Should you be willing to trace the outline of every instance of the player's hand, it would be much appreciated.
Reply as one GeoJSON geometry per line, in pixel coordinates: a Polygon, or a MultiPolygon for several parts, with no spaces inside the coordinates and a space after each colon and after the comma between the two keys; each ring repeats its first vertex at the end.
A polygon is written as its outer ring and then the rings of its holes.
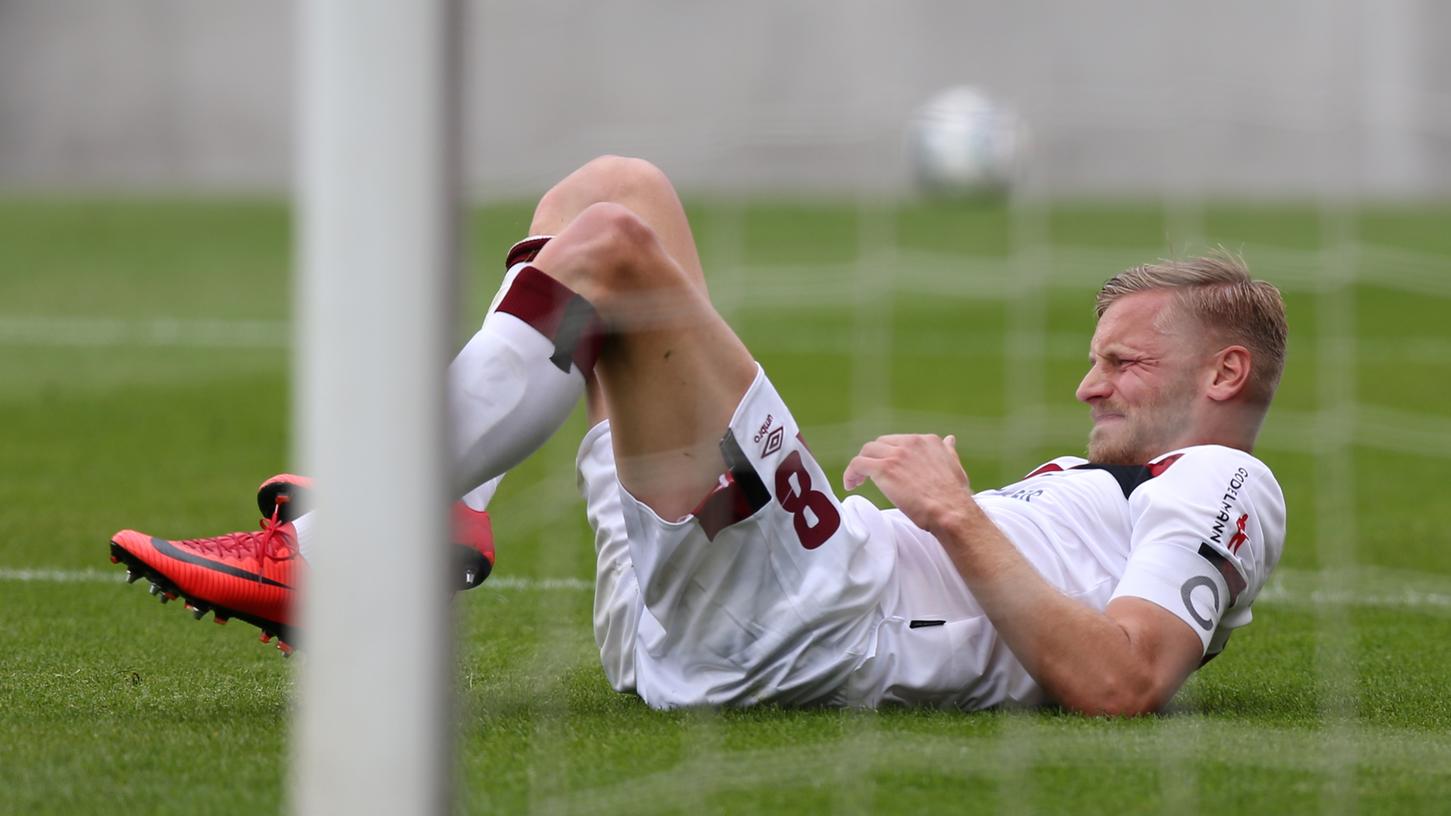
{"type": "Polygon", "coordinates": [[[933,435],[887,435],[867,443],[846,468],[843,478],[845,490],[854,490],[868,479],[872,480],[890,501],[918,526],[929,531],[937,528],[946,515],[957,511],[972,500],[971,485],[955,450],[955,437],[951,435],[944,438],[933,435]]]}

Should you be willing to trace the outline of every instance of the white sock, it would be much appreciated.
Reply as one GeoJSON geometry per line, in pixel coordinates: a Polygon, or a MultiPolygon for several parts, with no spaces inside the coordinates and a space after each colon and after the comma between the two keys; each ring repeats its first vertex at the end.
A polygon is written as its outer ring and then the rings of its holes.
{"type": "Polygon", "coordinates": [[[296,535],[298,551],[305,561],[310,561],[314,535],[314,524],[313,513],[310,511],[295,518],[292,522],[296,535]]]}
{"type": "MultiPolygon", "coordinates": [[[[448,367],[449,398],[457,457],[455,461],[455,483],[461,491],[477,486],[473,500],[487,502],[493,491],[488,484],[523,460],[546,441],[563,424],[585,391],[585,379],[578,366],[566,359],[567,372],[559,367],[555,340],[511,312],[496,310],[528,264],[519,264],[510,269],[483,325],[448,367]]],[[[572,292],[533,269],[533,280],[553,287],[552,297],[572,292]]]]}
{"type": "Polygon", "coordinates": [[[485,510],[506,474],[500,474],[462,496],[461,501],[471,509],[477,511],[485,510]]]}
{"type": "MultiPolygon", "coordinates": [[[[496,492],[506,474],[501,474],[472,489],[461,498],[462,502],[471,509],[477,511],[484,511],[496,492]]],[[[508,269],[499,289],[492,300],[486,312],[485,318],[494,313],[513,281],[525,264],[519,262],[508,269]]],[[[454,373],[451,366],[449,374],[451,378],[454,373]]]]}

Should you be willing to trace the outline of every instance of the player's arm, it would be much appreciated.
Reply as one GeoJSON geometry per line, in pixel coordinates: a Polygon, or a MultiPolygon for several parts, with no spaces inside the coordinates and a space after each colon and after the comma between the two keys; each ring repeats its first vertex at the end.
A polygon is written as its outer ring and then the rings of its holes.
{"type": "Polygon", "coordinates": [[[853,490],[869,477],[909,519],[938,539],[1009,648],[1050,697],[1067,708],[1089,714],[1137,715],[1165,706],[1202,659],[1202,640],[1181,619],[1145,599],[1126,597],[1116,599],[1102,613],[1068,597],[1044,580],[973,500],[970,484],[953,448],[953,440],[927,436],[888,436],[869,443],[847,468],[844,486],[853,490]]]}
{"type": "Polygon", "coordinates": [[[1089,714],[1136,715],[1156,710],[1166,705],[1203,658],[1200,638],[1179,618],[1146,599],[1127,597],[1114,599],[1102,613],[1064,595],[1044,579],[970,498],[957,513],[945,513],[928,530],[940,541],[1008,647],[1051,697],[1066,708],[1089,714]]]}

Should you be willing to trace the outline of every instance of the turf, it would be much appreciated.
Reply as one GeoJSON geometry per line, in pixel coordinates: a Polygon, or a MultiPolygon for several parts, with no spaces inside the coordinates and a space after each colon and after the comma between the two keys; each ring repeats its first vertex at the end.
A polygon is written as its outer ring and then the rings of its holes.
{"type": "MultiPolygon", "coordinates": [[[[1439,497],[1451,454],[1451,281],[1447,207],[1370,208],[1339,224],[1308,207],[1207,205],[1188,236],[1156,205],[1072,203],[1020,223],[1006,210],[773,201],[691,204],[715,298],[792,405],[829,472],[838,471],[865,437],[890,430],[958,432],[974,484],[989,486],[1052,455],[1080,450],[1088,419],[1070,398],[1084,365],[1093,285],[1131,262],[1218,244],[1242,251],[1259,274],[1285,282],[1292,326],[1290,366],[1259,452],[1280,476],[1291,520],[1282,570],[1224,656],[1198,673],[1166,714],[1129,721],[1092,720],[1055,712],[652,711],[607,687],[593,651],[588,590],[539,578],[589,579],[593,564],[571,469],[580,418],[507,481],[495,505],[501,562],[489,584],[458,598],[459,798],[468,812],[924,812],[1441,812],[1451,797],[1451,507],[1439,497]]],[[[292,668],[242,624],[217,627],[155,604],[141,588],[107,579],[106,539],[121,526],[181,537],[250,527],[255,483],[288,463],[289,224],[285,207],[272,201],[50,201],[0,200],[0,614],[0,813],[275,812],[285,801],[292,668]]],[[[475,213],[463,333],[491,294],[502,249],[527,228],[528,208],[498,205],[475,213]]]]}

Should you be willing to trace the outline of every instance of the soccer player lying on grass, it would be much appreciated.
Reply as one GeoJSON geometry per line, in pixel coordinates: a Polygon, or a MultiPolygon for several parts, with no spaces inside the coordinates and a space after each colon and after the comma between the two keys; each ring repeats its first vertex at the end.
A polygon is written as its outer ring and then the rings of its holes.
{"type": "MultiPolygon", "coordinates": [[[[1052,702],[1083,713],[1138,714],[1164,706],[1194,669],[1223,650],[1232,630],[1250,622],[1252,602],[1281,555],[1284,500],[1272,473],[1250,453],[1282,370],[1286,333],[1281,296],[1226,256],[1135,267],[1115,277],[1098,293],[1099,320],[1077,397],[1093,411],[1087,458],[1060,456],[1004,488],[974,492],[948,437],[892,434],[866,443],[844,472],[847,491],[871,479],[896,508],[881,510],[862,497],[839,499],[772,383],[712,305],[686,217],[666,177],[644,161],[607,157],[592,161],[549,191],[537,205],[533,233],[509,254],[507,275],[482,327],[454,360],[449,373],[460,484],[479,485],[459,505],[460,534],[476,574],[493,559],[481,513],[501,475],[546,442],[585,393],[591,425],[579,448],[578,474],[597,548],[595,633],[608,681],[655,707],[757,704],[872,706],[890,702],[970,708],[1052,702]]],[[[298,489],[295,478],[264,485],[264,531],[172,543],[126,530],[114,537],[113,554],[168,594],[183,593],[197,608],[242,615],[277,633],[293,622],[292,586],[308,555],[309,517],[270,500],[298,489]]]]}

